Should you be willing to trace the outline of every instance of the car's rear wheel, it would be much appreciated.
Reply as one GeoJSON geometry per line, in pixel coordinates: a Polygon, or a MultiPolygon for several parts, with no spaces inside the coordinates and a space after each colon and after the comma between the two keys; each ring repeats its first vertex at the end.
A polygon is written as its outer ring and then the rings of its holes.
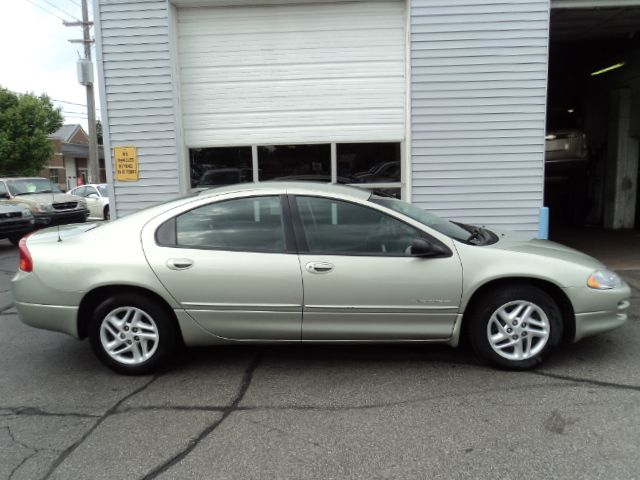
{"type": "Polygon", "coordinates": [[[496,290],[487,294],[476,304],[471,313],[469,333],[472,346],[478,355],[496,365],[504,368],[522,370],[533,368],[542,362],[561,341],[563,327],[561,311],[553,298],[541,289],[528,285],[516,285],[496,290]]]}
{"type": "Polygon", "coordinates": [[[103,214],[104,220],[110,220],[110,210],[108,205],[106,206],[105,206],[103,210],[103,214]]]}
{"type": "Polygon", "coordinates": [[[151,373],[158,368],[172,356],[176,348],[177,336],[175,332],[174,323],[165,310],[143,295],[133,294],[115,294],[106,299],[95,309],[89,327],[89,337],[92,348],[99,359],[108,367],[120,373],[135,375],[151,373]]]}

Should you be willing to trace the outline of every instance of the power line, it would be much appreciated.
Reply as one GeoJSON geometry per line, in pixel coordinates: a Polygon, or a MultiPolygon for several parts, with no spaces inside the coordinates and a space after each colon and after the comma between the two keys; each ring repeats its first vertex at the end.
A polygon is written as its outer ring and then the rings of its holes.
{"type": "Polygon", "coordinates": [[[66,21],[65,19],[47,9],[36,3],[32,0],[25,0],[34,6],[47,13],[56,17],[62,21],[66,21]]]}
{"type": "MultiPolygon", "coordinates": [[[[71,3],[80,8],[82,8],[81,4],[74,0],[67,0],[71,3]]],[[[92,11],[93,7],[91,3],[89,4],[88,5],[88,9],[90,14],[92,14],[92,11]]]]}
{"type": "MultiPolygon", "coordinates": [[[[69,104],[72,105],[84,107],[86,108],[86,104],[79,103],[62,100],[51,98],[50,98],[51,100],[56,102],[69,104]]],[[[99,110],[101,108],[95,107],[99,110]]]]}
{"type": "Polygon", "coordinates": [[[71,14],[52,3],[48,0],[40,0],[42,1],[54,8],[65,15],[67,15],[73,19],[77,21],[80,21],[77,17],[71,14]]]}

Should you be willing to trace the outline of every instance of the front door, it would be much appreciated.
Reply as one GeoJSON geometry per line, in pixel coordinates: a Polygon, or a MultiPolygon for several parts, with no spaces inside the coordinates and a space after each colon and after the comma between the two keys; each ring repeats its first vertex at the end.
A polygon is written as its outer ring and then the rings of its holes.
{"type": "Polygon", "coordinates": [[[232,339],[287,340],[300,340],[302,308],[302,283],[299,262],[295,252],[287,253],[281,199],[278,195],[242,198],[213,202],[185,212],[165,222],[150,241],[147,235],[144,248],[149,263],[164,286],[189,314],[196,321],[208,331],[220,337],[232,339]]]}
{"type": "Polygon", "coordinates": [[[427,234],[381,211],[358,204],[319,197],[297,196],[291,200],[298,217],[296,236],[302,237],[300,257],[304,288],[302,340],[415,340],[446,339],[451,336],[459,308],[462,285],[461,265],[454,248],[450,255],[437,258],[419,258],[410,255],[410,245],[415,238],[425,238],[427,234]]]}

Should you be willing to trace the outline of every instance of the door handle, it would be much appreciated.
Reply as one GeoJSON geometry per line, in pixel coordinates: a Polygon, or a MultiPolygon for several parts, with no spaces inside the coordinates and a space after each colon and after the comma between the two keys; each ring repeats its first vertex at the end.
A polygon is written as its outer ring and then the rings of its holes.
{"type": "Polygon", "coordinates": [[[330,263],[326,262],[308,262],[305,267],[308,272],[313,273],[328,273],[334,269],[334,265],[330,263]]]}
{"type": "Polygon", "coordinates": [[[176,270],[183,270],[191,268],[194,264],[193,260],[184,258],[177,259],[169,259],[166,264],[169,269],[176,270]]]}

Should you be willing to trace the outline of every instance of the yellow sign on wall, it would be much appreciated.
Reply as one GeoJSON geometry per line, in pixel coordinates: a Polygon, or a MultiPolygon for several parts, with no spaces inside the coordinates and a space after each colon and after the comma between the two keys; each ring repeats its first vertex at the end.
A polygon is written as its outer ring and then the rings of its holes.
{"type": "Polygon", "coordinates": [[[118,147],[114,147],[114,152],[116,180],[121,181],[139,181],[139,167],[137,155],[137,148],[133,146],[120,146],[118,147]]]}

